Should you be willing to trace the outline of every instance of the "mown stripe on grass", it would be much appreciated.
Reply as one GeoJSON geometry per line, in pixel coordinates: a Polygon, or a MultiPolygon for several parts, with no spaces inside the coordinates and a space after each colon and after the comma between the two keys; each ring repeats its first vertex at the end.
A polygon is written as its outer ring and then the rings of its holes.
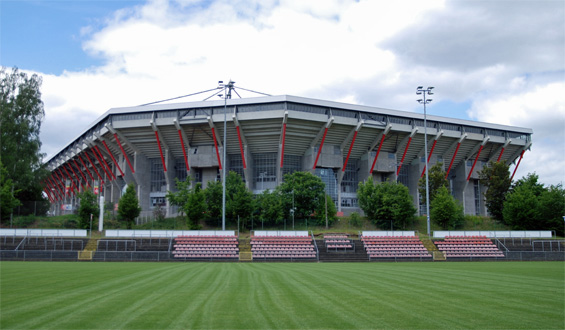
{"type": "Polygon", "coordinates": [[[509,262],[469,263],[363,263],[357,264],[273,263],[44,263],[1,262],[0,267],[0,328],[83,329],[179,329],[196,328],[219,329],[300,329],[393,328],[407,329],[428,328],[452,329],[459,328],[532,328],[563,329],[565,291],[563,263],[513,263],[509,262]]]}

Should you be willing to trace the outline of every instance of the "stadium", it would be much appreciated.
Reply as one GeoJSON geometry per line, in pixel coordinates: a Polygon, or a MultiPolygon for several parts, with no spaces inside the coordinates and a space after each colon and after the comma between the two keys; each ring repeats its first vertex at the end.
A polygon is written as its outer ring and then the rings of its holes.
{"type": "Polygon", "coordinates": [[[256,194],[279,185],[287,174],[296,171],[309,171],[322,179],[330,196],[341,214],[359,211],[356,191],[358,184],[372,177],[377,183],[389,180],[397,181],[408,187],[420,214],[426,213],[419,201],[418,182],[425,172],[425,146],[427,141],[429,167],[442,162],[454,197],[463,203],[465,214],[486,215],[482,188],[477,173],[490,161],[504,161],[515,164],[514,173],[525,151],[531,147],[532,129],[433,116],[427,116],[427,130],[423,114],[285,95],[231,99],[232,83],[228,94],[223,100],[167,104],[156,104],[110,109],[46,162],[51,175],[45,182],[45,191],[51,201],[53,214],[69,213],[78,206],[77,192],[91,185],[108,202],[117,203],[126,185],[131,183],[135,185],[143,214],[150,214],[156,206],[164,207],[169,215],[175,215],[176,211],[165,198],[167,191],[175,189],[175,178],[183,180],[188,176],[205,187],[208,181],[221,180],[221,168],[239,173],[249,189],[256,194]]]}

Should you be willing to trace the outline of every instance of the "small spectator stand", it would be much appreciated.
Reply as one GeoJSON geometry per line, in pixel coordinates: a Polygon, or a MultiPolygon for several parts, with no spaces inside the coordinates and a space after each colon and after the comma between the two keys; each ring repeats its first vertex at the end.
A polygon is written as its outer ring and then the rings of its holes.
{"type": "Polygon", "coordinates": [[[254,231],[250,242],[251,246],[252,260],[257,261],[317,261],[319,257],[318,249],[312,234],[307,231],[254,231]]]}
{"type": "Polygon", "coordinates": [[[328,253],[332,252],[339,253],[345,253],[349,252],[351,253],[355,253],[355,245],[351,238],[350,240],[349,234],[343,233],[328,233],[324,235],[324,242],[328,253]]]}

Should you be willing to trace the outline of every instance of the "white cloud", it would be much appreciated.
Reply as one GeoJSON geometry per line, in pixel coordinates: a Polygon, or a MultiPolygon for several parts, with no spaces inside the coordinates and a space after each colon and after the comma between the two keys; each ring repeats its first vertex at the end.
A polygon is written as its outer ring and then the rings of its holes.
{"type": "Polygon", "coordinates": [[[516,79],[511,85],[511,92],[489,96],[475,103],[470,111],[470,115],[477,120],[482,121],[515,126],[532,128],[534,133],[532,139],[533,144],[530,152],[524,153],[524,158],[516,174],[516,179],[534,171],[539,175],[541,182],[554,184],[565,182],[565,82],[557,82],[534,86],[530,89],[521,79],[516,79]]]}
{"type": "Polygon", "coordinates": [[[424,83],[437,88],[435,101],[471,102],[470,116],[478,120],[534,128],[532,155],[526,154],[519,171],[537,171],[544,182],[555,183],[564,180],[556,175],[542,174],[529,159],[539,159],[552,154],[556,164],[564,168],[563,129],[559,130],[558,124],[563,122],[563,83],[565,39],[563,9],[557,2],[543,1],[541,7],[535,2],[525,1],[509,10],[497,2],[423,1],[358,1],[348,0],[300,1],[296,0],[266,1],[223,0],[209,1],[187,0],[152,0],[143,5],[122,9],[107,19],[104,26],[83,27],[85,53],[103,60],[103,65],[78,72],[65,72],[61,75],[44,75],[43,93],[46,111],[42,134],[43,150],[51,155],[84,130],[86,126],[111,107],[136,105],[200,91],[215,87],[218,80],[234,79],[239,86],[271,94],[287,94],[364,104],[388,108],[411,110],[419,109],[414,99],[414,88],[424,83]],[[61,133],[61,118],[74,124],[61,133]],[[518,27],[527,26],[528,42],[522,42],[525,32],[518,27]],[[554,123],[552,128],[562,135],[553,134],[547,123],[554,123]]]}

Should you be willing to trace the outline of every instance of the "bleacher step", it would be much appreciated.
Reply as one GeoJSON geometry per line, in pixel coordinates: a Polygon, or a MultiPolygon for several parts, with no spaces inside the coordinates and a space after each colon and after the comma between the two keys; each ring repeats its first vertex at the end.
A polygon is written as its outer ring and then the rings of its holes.
{"type": "Polygon", "coordinates": [[[93,258],[94,253],[95,253],[98,246],[98,243],[99,239],[97,238],[91,238],[86,245],[83,250],[78,252],[78,260],[81,261],[91,261],[93,258]]]}

